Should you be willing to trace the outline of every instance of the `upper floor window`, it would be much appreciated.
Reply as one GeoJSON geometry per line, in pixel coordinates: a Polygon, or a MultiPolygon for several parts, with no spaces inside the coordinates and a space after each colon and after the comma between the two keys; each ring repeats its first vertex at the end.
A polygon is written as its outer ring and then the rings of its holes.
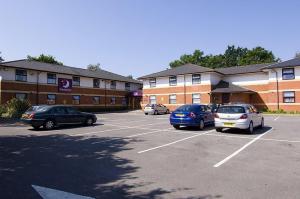
{"type": "Polygon", "coordinates": [[[116,89],[116,81],[112,80],[110,86],[111,89],[116,89]]]}
{"type": "Polygon", "coordinates": [[[98,79],[93,79],[93,87],[95,88],[99,88],[100,86],[100,80],[98,79]]]}
{"type": "Polygon", "coordinates": [[[295,92],[293,91],[286,91],[284,92],[283,93],[283,102],[286,103],[295,103],[295,92]]]}
{"type": "Polygon", "coordinates": [[[127,82],[125,84],[125,90],[130,91],[130,84],[131,83],[127,82]]]}
{"type": "Polygon", "coordinates": [[[47,83],[50,84],[56,84],[56,74],[51,73],[47,73],[47,83]]]}
{"type": "Polygon", "coordinates": [[[283,68],[282,71],[282,79],[285,80],[295,79],[295,77],[294,68],[283,68]]]}
{"type": "Polygon", "coordinates": [[[170,95],[169,98],[169,104],[176,104],[176,95],[174,94],[172,95],[170,95]]]}
{"type": "Polygon", "coordinates": [[[15,78],[16,81],[27,81],[27,70],[21,69],[16,69],[15,78]]]}
{"type": "Polygon", "coordinates": [[[153,88],[151,87],[156,87],[156,78],[153,78],[149,80],[150,87],[153,88]]]}
{"type": "Polygon", "coordinates": [[[199,74],[193,74],[192,77],[192,84],[200,84],[201,82],[201,75],[199,74]]]}
{"type": "Polygon", "coordinates": [[[169,85],[172,86],[176,86],[177,84],[177,77],[176,76],[173,76],[169,77],[169,85]]]}
{"type": "Polygon", "coordinates": [[[80,77],[77,76],[73,76],[73,86],[80,86],[80,77]]]}
{"type": "Polygon", "coordinates": [[[16,99],[22,100],[26,100],[27,98],[27,93],[16,93],[15,95],[16,99]]]}

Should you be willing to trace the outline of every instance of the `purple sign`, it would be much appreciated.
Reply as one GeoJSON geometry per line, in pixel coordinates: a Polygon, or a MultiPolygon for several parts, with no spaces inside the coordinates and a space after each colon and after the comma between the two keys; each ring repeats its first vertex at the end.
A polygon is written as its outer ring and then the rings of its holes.
{"type": "Polygon", "coordinates": [[[58,78],[58,90],[61,92],[71,92],[72,90],[72,79],[58,78]]]}
{"type": "Polygon", "coordinates": [[[138,97],[142,96],[142,91],[138,90],[139,91],[135,91],[131,94],[134,96],[138,97]]]}

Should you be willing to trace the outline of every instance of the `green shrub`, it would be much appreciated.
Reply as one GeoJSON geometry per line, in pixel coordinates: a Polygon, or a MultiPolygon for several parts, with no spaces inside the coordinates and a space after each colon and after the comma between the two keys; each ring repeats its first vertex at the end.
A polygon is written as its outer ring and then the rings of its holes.
{"type": "Polygon", "coordinates": [[[30,105],[29,101],[25,100],[21,100],[14,98],[10,100],[6,103],[6,116],[12,118],[20,118],[23,113],[30,107],[30,105]]]}
{"type": "Polygon", "coordinates": [[[6,112],[6,107],[4,105],[0,105],[0,118],[2,115],[3,114],[6,112]]]}

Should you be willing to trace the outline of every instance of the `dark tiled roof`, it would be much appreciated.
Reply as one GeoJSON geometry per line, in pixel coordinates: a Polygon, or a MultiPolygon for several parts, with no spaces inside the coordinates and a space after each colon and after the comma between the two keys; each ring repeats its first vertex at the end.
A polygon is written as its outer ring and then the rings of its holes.
{"type": "Polygon", "coordinates": [[[266,69],[271,68],[280,68],[287,67],[296,66],[300,66],[300,57],[298,57],[293,59],[292,59],[278,63],[273,64],[267,67],[266,68],[266,69]]]}
{"type": "Polygon", "coordinates": [[[192,64],[186,64],[184,65],[170,69],[168,69],[155,73],[143,76],[138,78],[139,79],[143,79],[155,77],[160,77],[176,75],[187,74],[199,73],[208,72],[212,72],[215,70],[208,68],[192,64]]]}
{"type": "Polygon", "coordinates": [[[235,85],[222,80],[215,86],[214,85],[214,89],[210,92],[213,93],[232,93],[249,92],[255,92],[246,88],[235,85]]]}
{"type": "Polygon", "coordinates": [[[103,70],[93,71],[81,68],[72,67],[66,66],[61,65],[51,64],[35,61],[30,61],[26,59],[22,59],[24,60],[9,61],[11,62],[4,62],[0,63],[0,65],[12,67],[28,69],[41,71],[58,73],[65,74],[80,76],[95,78],[105,79],[110,80],[115,80],[125,82],[137,83],[141,83],[142,82],[129,78],[113,73],[103,70]]]}
{"type": "Polygon", "coordinates": [[[225,75],[241,74],[246,73],[252,73],[259,72],[264,68],[269,65],[271,64],[269,63],[265,63],[267,64],[258,64],[242,66],[238,66],[222,68],[214,69],[217,71],[225,75]]]}

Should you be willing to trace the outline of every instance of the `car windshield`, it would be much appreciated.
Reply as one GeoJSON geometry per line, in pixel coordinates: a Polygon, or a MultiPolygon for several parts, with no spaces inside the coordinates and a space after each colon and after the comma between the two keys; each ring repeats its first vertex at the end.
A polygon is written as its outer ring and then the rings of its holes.
{"type": "Polygon", "coordinates": [[[175,111],[182,112],[190,112],[197,111],[197,107],[198,107],[200,106],[185,105],[184,105],[180,107],[175,110],[175,111]]]}
{"type": "Polygon", "coordinates": [[[148,104],[144,107],[154,107],[156,105],[152,104],[148,104]]]}
{"type": "Polygon", "coordinates": [[[220,113],[229,113],[234,114],[245,113],[245,108],[241,106],[222,106],[224,107],[219,107],[217,112],[220,113]]]}
{"type": "Polygon", "coordinates": [[[47,110],[50,108],[47,106],[33,106],[31,107],[26,111],[30,112],[34,112],[32,111],[37,112],[42,112],[47,110]]]}

